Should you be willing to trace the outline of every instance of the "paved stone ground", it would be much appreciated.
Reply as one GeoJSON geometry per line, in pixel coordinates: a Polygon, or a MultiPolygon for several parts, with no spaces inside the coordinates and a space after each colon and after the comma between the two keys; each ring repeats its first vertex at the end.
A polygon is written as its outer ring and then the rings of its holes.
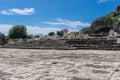
{"type": "Polygon", "coordinates": [[[40,50],[16,49],[0,49],[0,80],[120,80],[120,51],[114,51],[96,50],[40,50]]]}

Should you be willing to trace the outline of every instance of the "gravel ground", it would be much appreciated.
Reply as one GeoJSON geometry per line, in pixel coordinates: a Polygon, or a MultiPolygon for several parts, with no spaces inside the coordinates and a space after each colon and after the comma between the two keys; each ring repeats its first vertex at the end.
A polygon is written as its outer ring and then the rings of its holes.
{"type": "Polygon", "coordinates": [[[114,51],[96,50],[46,50],[20,49],[0,49],[0,80],[120,80],[120,51],[114,51]]]}

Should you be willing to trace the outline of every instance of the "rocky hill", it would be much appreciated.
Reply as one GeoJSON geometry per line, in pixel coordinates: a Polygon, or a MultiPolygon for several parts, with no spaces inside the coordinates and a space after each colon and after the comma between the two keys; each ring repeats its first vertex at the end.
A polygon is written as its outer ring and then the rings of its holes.
{"type": "Polygon", "coordinates": [[[83,33],[84,32],[90,35],[95,34],[95,33],[100,35],[103,36],[107,35],[112,28],[114,30],[118,33],[120,33],[120,5],[118,5],[115,10],[115,11],[108,14],[102,17],[98,18],[92,22],[91,26],[83,29],[83,33]]]}

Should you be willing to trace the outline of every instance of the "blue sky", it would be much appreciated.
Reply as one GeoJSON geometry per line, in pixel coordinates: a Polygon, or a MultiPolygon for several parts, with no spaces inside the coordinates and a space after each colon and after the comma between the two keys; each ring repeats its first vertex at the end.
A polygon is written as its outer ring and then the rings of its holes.
{"type": "Polygon", "coordinates": [[[114,11],[115,7],[119,4],[120,4],[120,0],[0,0],[0,32],[7,34],[10,28],[14,26],[12,25],[22,24],[26,26],[27,26],[28,32],[30,34],[47,34],[48,32],[60,30],[66,28],[67,28],[71,31],[78,31],[83,28],[86,27],[88,27],[92,22],[94,20],[99,17],[103,16],[110,12],[114,11]]]}

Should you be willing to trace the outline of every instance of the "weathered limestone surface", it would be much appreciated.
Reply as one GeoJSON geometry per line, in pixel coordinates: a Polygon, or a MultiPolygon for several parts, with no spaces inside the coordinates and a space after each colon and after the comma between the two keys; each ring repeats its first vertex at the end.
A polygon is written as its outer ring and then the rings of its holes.
{"type": "Polygon", "coordinates": [[[75,39],[76,37],[76,32],[70,32],[70,37],[71,39],[75,39]]]}
{"type": "Polygon", "coordinates": [[[63,34],[63,38],[67,38],[68,37],[67,34],[69,30],[68,29],[64,29],[62,30],[63,34]]]}
{"type": "Polygon", "coordinates": [[[108,39],[116,39],[117,37],[117,32],[115,32],[112,28],[109,32],[108,39]]]}
{"type": "Polygon", "coordinates": [[[120,78],[120,51],[113,51],[95,50],[66,50],[68,51],[62,50],[39,50],[15,49],[0,49],[0,80],[119,80],[120,78]]]}
{"type": "Polygon", "coordinates": [[[60,49],[64,50],[68,50],[69,48],[69,50],[78,49],[92,49],[107,50],[120,50],[120,44],[116,44],[118,43],[117,40],[112,40],[102,39],[98,39],[93,38],[89,39],[69,39],[53,40],[43,40],[31,41],[23,42],[25,41],[21,42],[10,43],[0,46],[0,47],[5,48],[12,48],[27,49],[57,49],[61,50],[60,49]]]}

